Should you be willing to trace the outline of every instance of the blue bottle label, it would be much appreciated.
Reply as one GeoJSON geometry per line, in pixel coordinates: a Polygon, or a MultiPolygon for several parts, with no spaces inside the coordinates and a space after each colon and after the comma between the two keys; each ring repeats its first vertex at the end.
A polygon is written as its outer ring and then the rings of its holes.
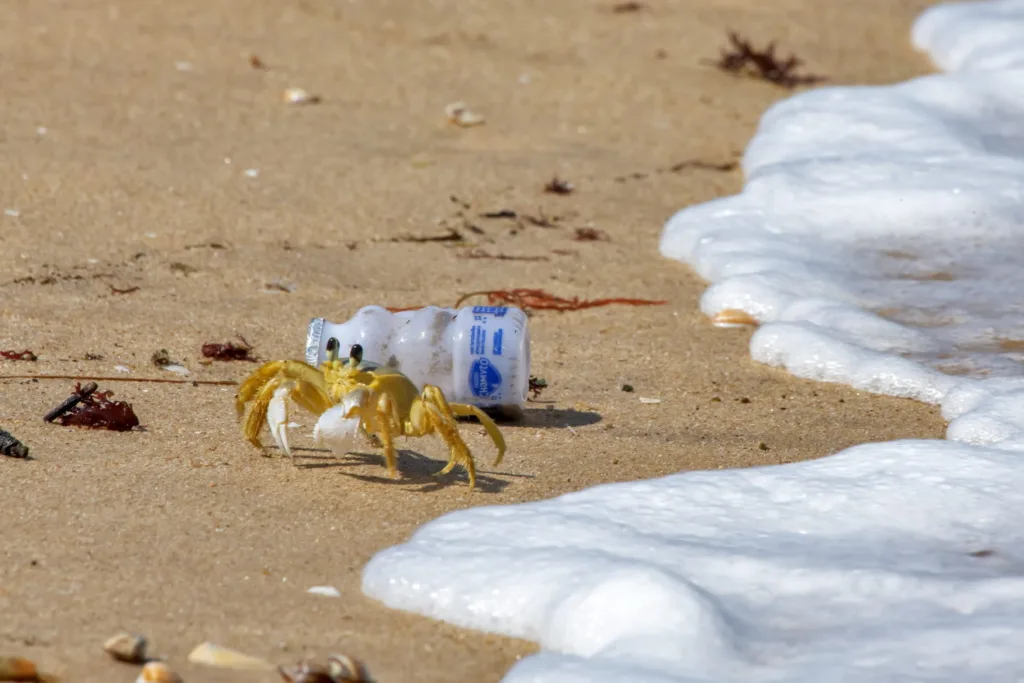
{"type": "Polygon", "coordinates": [[[492,315],[496,317],[501,317],[507,314],[508,307],[480,306],[476,306],[472,308],[473,315],[480,314],[492,315]]]}
{"type": "Polygon", "coordinates": [[[502,355],[502,348],[503,334],[504,330],[500,329],[493,334],[493,344],[492,355],[498,356],[502,355]]]}
{"type": "Polygon", "coordinates": [[[474,396],[481,398],[491,397],[501,388],[502,378],[500,373],[486,357],[481,357],[474,361],[471,366],[469,376],[470,388],[474,396]]]}
{"type": "Polygon", "coordinates": [[[482,326],[474,325],[470,331],[470,355],[484,355],[486,352],[486,331],[482,326]]]}

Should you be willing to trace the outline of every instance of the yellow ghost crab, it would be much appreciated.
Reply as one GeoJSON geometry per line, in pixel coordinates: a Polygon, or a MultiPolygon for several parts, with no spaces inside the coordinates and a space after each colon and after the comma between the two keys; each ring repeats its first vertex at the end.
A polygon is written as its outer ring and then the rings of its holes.
{"type": "Polygon", "coordinates": [[[279,448],[295,461],[286,436],[289,423],[289,399],[319,418],[314,431],[316,445],[327,445],[336,456],[351,451],[357,432],[383,446],[388,472],[394,479],[398,476],[394,441],[396,436],[417,437],[437,433],[450,449],[449,463],[436,475],[448,474],[457,464],[463,466],[468,474],[470,489],[474,488],[476,476],[474,459],[458,430],[457,416],[476,416],[499,451],[494,466],[500,464],[506,449],[504,438],[491,418],[474,405],[449,404],[439,386],[427,385],[420,391],[407,376],[394,369],[364,360],[362,346],[353,345],[348,358],[339,359],[339,342],[332,337],[327,344],[328,356],[319,369],[301,361],[289,360],[268,362],[260,367],[243,382],[236,396],[236,407],[240,418],[245,417],[244,432],[249,441],[261,449],[260,432],[267,423],[279,448]],[[245,409],[251,401],[253,405],[246,417],[245,409]]]}

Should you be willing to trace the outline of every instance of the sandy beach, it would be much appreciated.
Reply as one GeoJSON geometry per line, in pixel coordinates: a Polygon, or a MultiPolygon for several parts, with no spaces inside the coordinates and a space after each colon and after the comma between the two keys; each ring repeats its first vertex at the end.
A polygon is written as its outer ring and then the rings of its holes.
{"type": "MultiPolygon", "coordinates": [[[[883,84],[932,71],[906,38],[911,20],[930,3],[919,0],[844,2],[721,0],[646,3],[639,11],[615,12],[613,3],[411,2],[262,3],[185,1],[173,4],[37,2],[6,6],[0,26],[4,114],[0,129],[0,252],[0,349],[34,351],[36,362],[0,360],[0,425],[31,447],[32,460],[1,458],[0,655],[24,656],[66,681],[133,681],[136,671],[103,655],[101,642],[122,628],[145,634],[187,681],[274,681],[280,676],[194,667],[184,657],[198,643],[208,640],[279,664],[338,651],[359,657],[379,682],[495,682],[533,644],[464,630],[384,608],[359,592],[360,570],[375,552],[406,540],[418,526],[454,509],[543,499],[606,482],[654,477],[689,469],[745,467],[817,458],[866,441],[942,437],[944,422],[933,407],[800,380],[749,360],[747,329],[716,330],[697,308],[705,284],[686,267],[658,255],[658,236],[667,217],[684,206],[738,191],[743,181],[735,163],[766,107],[794,91],[708,67],[734,29],[760,47],[773,40],[835,84],[883,84]],[[469,492],[461,474],[435,480],[447,452],[437,439],[409,440],[400,459],[401,480],[388,479],[377,453],[339,458],[303,451],[297,467],[275,452],[265,458],[242,438],[230,386],[98,381],[132,404],[146,431],[118,433],[45,424],[42,416],[72,392],[75,379],[10,379],[17,374],[175,379],[149,360],[159,348],[191,370],[190,380],[241,380],[257,366],[244,362],[201,364],[200,346],[244,336],[260,360],[301,358],[309,318],[343,321],[363,305],[451,305],[466,291],[536,286],[560,296],[666,299],[667,305],[537,313],[531,320],[533,372],[549,384],[520,423],[502,426],[510,451],[496,470],[490,442],[477,424],[462,425],[481,469],[477,491],[469,492]],[[468,129],[448,123],[444,106],[462,100],[487,123],[468,129]],[[317,104],[286,105],[281,92],[298,86],[321,98],[317,104]],[[543,186],[556,175],[575,186],[569,195],[545,193],[543,186]],[[337,587],[340,599],[305,593],[322,584],[337,587]],[[407,241],[456,231],[459,241],[407,241]],[[579,241],[576,229],[594,229],[602,239],[579,241]],[[505,209],[518,218],[481,217],[505,209]]],[[[308,446],[313,420],[302,418],[296,441],[308,446]]]]}

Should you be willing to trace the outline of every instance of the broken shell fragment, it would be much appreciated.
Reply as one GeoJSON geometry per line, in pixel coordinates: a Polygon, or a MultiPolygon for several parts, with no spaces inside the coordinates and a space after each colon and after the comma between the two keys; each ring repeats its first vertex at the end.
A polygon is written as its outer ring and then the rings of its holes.
{"type": "Polygon", "coordinates": [[[754,326],[759,325],[758,321],[749,314],[744,311],[737,309],[723,309],[712,318],[712,324],[718,327],[731,327],[754,326]]]}
{"type": "Polygon", "coordinates": [[[0,681],[36,681],[40,680],[38,672],[34,663],[29,660],[18,657],[0,657],[0,681]]]}
{"type": "Polygon", "coordinates": [[[292,87],[286,89],[282,95],[282,99],[285,103],[298,105],[307,104],[316,104],[322,101],[320,97],[309,92],[302,88],[292,87]]]}
{"type": "Polygon", "coordinates": [[[307,660],[301,661],[292,666],[282,666],[278,668],[278,672],[287,683],[371,683],[364,666],[358,661],[346,655],[332,655],[328,658],[326,667],[315,662],[307,660]]]}
{"type": "Polygon", "coordinates": [[[444,108],[449,122],[462,127],[468,127],[480,125],[486,122],[483,116],[470,110],[464,102],[455,102],[449,104],[444,108]]]}
{"type": "Polygon", "coordinates": [[[144,637],[123,632],[108,639],[103,645],[103,649],[115,659],[126,663],[139,664],[145,662],[146,656],[147,641],[144,637]]]}
{"type": "Polygon", "coordinates": [[[245,670],[272,670],[274,667],[266,661],[226,648],[208,642],[204,642],[195,648],[188,656],[188,662],[222,668],[245,670]]]}
{"type": "Polygon", "coordinates": [[[183,683],[182,678],[167,665],[162,662],[157,661],[150,662],[145,665],[136,679],[136,683],[183,683]]]}
{"type": "Polygon", "coordinates": [[[288,683],[335,683],[326,667],[316,663],[307,661],[303,661],[288,667],[283,666],[279,667],[278,671],[282,678],[288,683]]]}
{"type": "Polygon", "coordinates": [[[328,669],[331,679],[335,683],[368,683],[370,680],[367,672],[363,664],[359,661],[346,655],[332,655],[328,657],[328,669]]]}

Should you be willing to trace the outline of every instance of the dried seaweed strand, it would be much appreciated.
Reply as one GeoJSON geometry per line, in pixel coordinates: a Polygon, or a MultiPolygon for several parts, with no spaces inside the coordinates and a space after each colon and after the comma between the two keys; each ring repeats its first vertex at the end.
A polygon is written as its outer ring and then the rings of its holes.
{"type": "Polygon", "coordinates": [[[458,258],[475,260],[478,259],[486,259],[506,261],[546,261],[551,260],[546,256],[540,255],[536,256],[516,255],[511,255],[500,253],[494,254],[481,249],[476,249],[467,252],[459,253],[458,258]]]}
{"type": "Polygon", "coordinates": [[[540,289],[519,288],[510,290],[489,290],[472,292],[464,295],[456,302],[455,307],[460,307],[463,302],[475,296],[486,296],[491,305],[503,304],[516,306],[524,310],[539,310],[574,311],[611,305],[626,305],[637,306],[666,304],[668,301],[630,298],[606,298],[591,300],[582,300],[577,297],[570,299],[554,295],[540,289]]]}
{"type": "Polygon", "coordinates": [[[702,170],[709,170],[713,171],[726,172],[734,170],[738,167],[738,162],[734,161],[724,162],[719,163],[709,162],[697,159],[678,162],[666,170],[670,172],[677,173],[690,168],[702,170]]]}
{"type": "Polygon", "coordinates": [[[449,242],[460,242],[464,241],[463,235],[457,230],[449,227],[447,232],[439,235],[430,235],[426,236],[412,235],[392,238],[388,241],[395,242],[420,243],[449,242]]]}
{"type": "Polygon", "coordinates": [[[57,375],[44,375],[0,375],[0,380],[73,380],[77,381],[88,380],[115,382],[182,384],[217,386],[236,386],[238,382],[231,380],[191,380],[179,379],[99,376],[57,375]]]}
{"type": "Polygon", "coordinates": [[[52,422],[56,419],[62,416],[84,400],[98,389],[96,382],[91,382],[83,387],[78,382],[76,392],[66,399],[56,407],[45,415],[43,419],[46,422],[52,422]]]}

